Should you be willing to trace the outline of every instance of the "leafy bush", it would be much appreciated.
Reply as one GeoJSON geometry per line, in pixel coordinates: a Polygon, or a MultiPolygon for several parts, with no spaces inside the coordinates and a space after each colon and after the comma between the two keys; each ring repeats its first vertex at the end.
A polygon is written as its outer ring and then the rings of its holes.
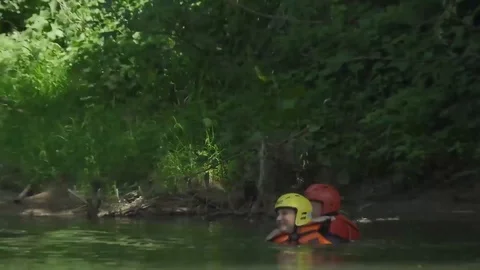
{"type": "Polygon", "coordinates": [[[226,181],[225,177],[240,169],[235,154],[244,150],[246,142],[265,137],[285,139],[284,133],[291,133],[309,127],[309,134],[294,146],[315,156],[312,166],[327,165],[337,169],[345,169],[359,180],[401,172],[415,179],[430,178],[433,171],[442,170],[446,177],[458,171],[472,168],[479,158],[480,149],[475,136],[478,132],[478,77],[476,73],[478,53],[478,8],[469,1],[445,2],[436,0],[416,1],[269,1],[111,1],[24,1],[18,0],[1,10],[1,21],[19,21],[16,11],[28,9],[32,11],[16,29],[0,35],[0,86],[3,106],[0,126],[0,159],[24,169],[34,181],[45,181],[58,172],[69,172],[76,175],[79,183],[87,183],[93,176],[108,179],[108,184],[132,184],[154,174],[158,182],[169,187],[184,185],[183,178],[210,168],[212,163],[223,165],[212,173],[217,180],[226,181]]]}

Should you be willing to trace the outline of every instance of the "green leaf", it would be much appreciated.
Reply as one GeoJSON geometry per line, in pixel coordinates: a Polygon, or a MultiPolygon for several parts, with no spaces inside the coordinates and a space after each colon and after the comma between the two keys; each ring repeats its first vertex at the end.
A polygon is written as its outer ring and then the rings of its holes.
{"type": "Polygon", "coordinates": [[[432,51],[427,51],[425,52],[424,52],[423,56],[425,60],[431,60],[434,56],[432,51]]]}
{"type": "Polygon", "coordinates": [[[57,24],[53,23],[49,26],[51,26],[51,31],[47,33],[47,37],[48,35],[49,39],[54,40],[57,38],[60,38],[64,36],[64,34],[63,32],[57,24]]]}
{"type": "Polygon", "coordinates": [[[48,23],[47,19],[44,17],[40,15],[35,14],[29,19],[28,20],[30,24],[29,23],[29,28],[34,30],[41,31],[48,23]]]}
{"type": "Polygon", "coordinates": [[[257,142],[263,139],[263,133],[259,131],[255,131],[250,137],[248,140],[248,141],[257,142]]]}
{"type": "Polygon", "coordinates": [[[209,118],[203,118],[202,120],[205,126],[206,127],[208,128],[213,126],[213,121],[209,118]]]}
{"type": "Polygon", "coordinates": [[[288,100],[283,100],[281,104],[281,109],[286,110],[292,109],[295,108],[296,102],[298,102],[294,99],[286,99],[288,100]]]}
{"type": "Polygon", "coordinates": [[[258,78],[262,81],[265,82],[269,81],[269,78],[264,75],[263,74],[260,70],[258,66],[255,66],[254,68],[257,78],[258,78]]]}
{"type": "Polygon", "coordinates": [[[407,61],[395,61],[392,65],[397,68],[401,71],[404,72],[410,67],[410,63],[407,61]]]}
{"type": "Polygon", "coordinates": [[[309,125],[308,130],[310,133],[316,132],[316,131],[320,130],[320,126],[316,125],[309,125]]]}

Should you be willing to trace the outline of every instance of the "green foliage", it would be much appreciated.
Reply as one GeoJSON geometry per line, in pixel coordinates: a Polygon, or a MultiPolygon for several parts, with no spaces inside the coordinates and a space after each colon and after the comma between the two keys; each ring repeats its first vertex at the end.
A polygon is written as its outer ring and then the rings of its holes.
{"type": "Polygon", "coordinates": [[[476,137],[480,126],[478,121],[479,81],[476,71],[479,58],[478,7],[468,1],[411,0],[395,1],[237,1],[144,1],[122,0],[31,1],[17,0],[1,6],[1,21],[20,21],[21,26],[7,30],[0,37],[0,88],[2,100],[0,130],[0,159],[20,167],[35,181],[42,181],[59,172],[68,172],[77,176],[79,183],[86,183],[94,176],[104,177],[117,183],[132,184],[155,173],[157,181],[168,187],[183,185],[183,177],[221,165],[211,172],[217,180],[236,170],[234,156],[248,142],[266,136],[273,137],[311,127],[302,153],[309,149],[319,156],[317,162],[348,170],[359,178],[376,177],[395,172],[427,177],[432,170],[449,167],[449,173],[469,168],[478,161],[480,152],[476,137]],[[24,17],[18,20],[19,11],[28,9],[24,17]]]}

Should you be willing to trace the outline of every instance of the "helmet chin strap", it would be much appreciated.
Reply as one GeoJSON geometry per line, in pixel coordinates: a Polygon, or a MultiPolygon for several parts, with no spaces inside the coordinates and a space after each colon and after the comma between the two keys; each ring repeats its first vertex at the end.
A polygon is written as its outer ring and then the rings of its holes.
{"type": "Polygon", "coordinates": [[[323,214],[323,216],[337,216],[339,214],[338,211],[336,211],[332,212],[323,214]]]}
{"type": "Polygon", "coordinates": [[[291,242],[296,242],[294,243],[298,242],[298,241],[300,237],[296,231],[296,227],[295,229],[289,236],[290,243],[291,242]]]}
{"type": "Polygon", "coordinates": [[[312,222],[315,222],[320,223],[332,220],[335,220],[335,217],[333,216],[328,216],[324,215],[324,216],[317,217],[312,219],[312,222]]]}

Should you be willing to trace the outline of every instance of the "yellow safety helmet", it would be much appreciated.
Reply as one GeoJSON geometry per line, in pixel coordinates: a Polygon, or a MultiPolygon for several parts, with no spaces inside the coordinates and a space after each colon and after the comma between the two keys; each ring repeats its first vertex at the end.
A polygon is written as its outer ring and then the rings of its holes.
{"type": "Polygon", "coordinates": [[[292,208],[296,210],[295,225],[298,226],[302,226],[308,224],[312,219],[312,206],[310,201],[305,197],[299,194],[295,193],[288,193],[279,197],[276,202],[275,206],[275,210],[282,208],[292,208]]]}

